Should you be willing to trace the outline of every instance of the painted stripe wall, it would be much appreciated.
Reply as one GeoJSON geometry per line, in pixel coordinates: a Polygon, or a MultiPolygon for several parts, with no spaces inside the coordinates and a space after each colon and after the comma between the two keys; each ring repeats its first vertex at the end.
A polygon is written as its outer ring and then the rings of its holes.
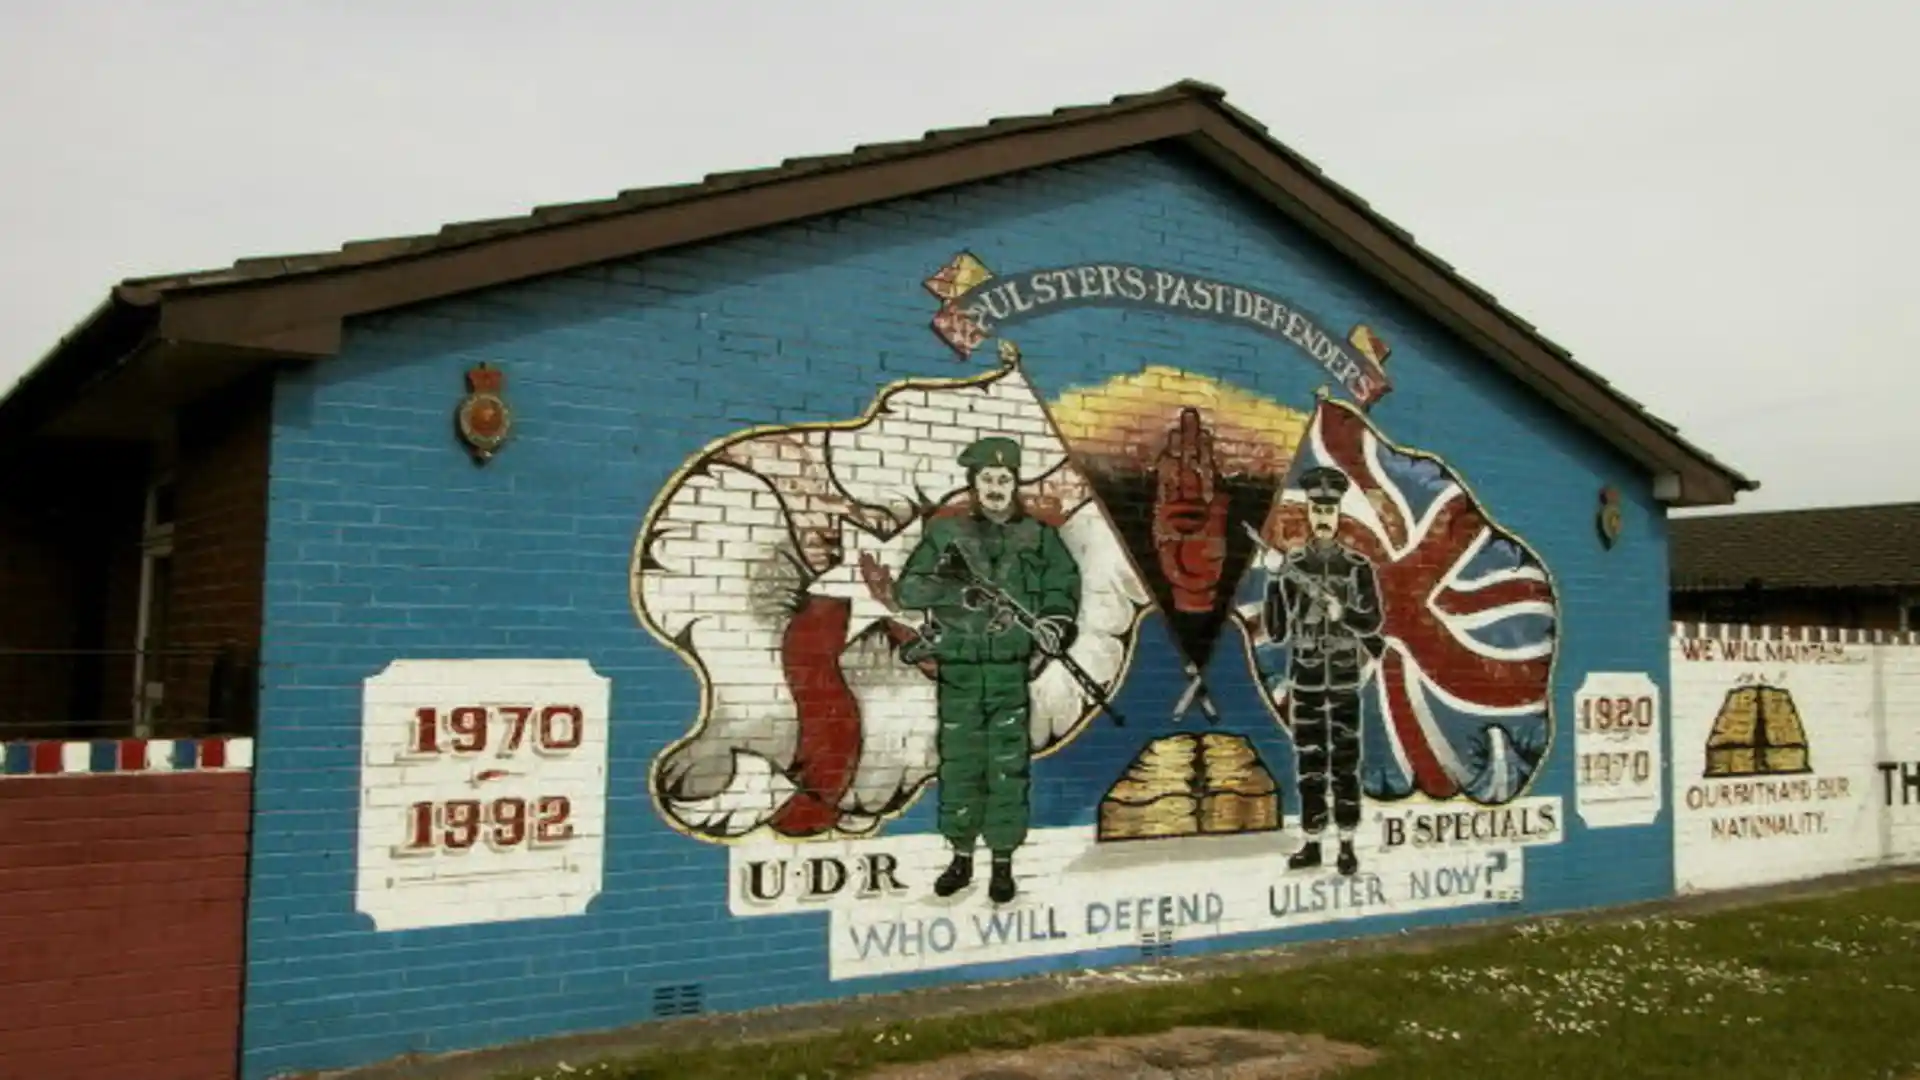
{"type": "Polygon", "coordinates": [[[0,743],[0,779],[81,775],[250,770],[253,765],[253,738],[218,737],[198,739],[112,739],[77,741],[24,741],[0,743]]]}

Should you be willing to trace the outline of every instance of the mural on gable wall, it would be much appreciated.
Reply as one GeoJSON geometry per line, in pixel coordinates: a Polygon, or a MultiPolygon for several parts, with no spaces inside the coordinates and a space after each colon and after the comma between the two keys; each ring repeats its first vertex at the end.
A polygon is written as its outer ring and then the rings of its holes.
{"type": "Polygon", "coordinates": [[[1138,266],[1067,267],[1000,278],[966,252],[931,277],[935,334],[966,360],[991,341],[996,370],[954,379],[917,379],[882,388],[862,418],[748,431],[698,453],[655,500],[636,544],[632,597],[642,622],[695,669],[703,692],[690,732],[658,755],[649,782],[659,812],[688,836],[730,846],[730,908],[741,916],[830,911],[830,976],[845,978],[1518,899],[1525,847],[1560,840],[1560,799],[1527,795],[1551,744],[1550,698],[1558,615],[1547,567],[1499,525],[1443,461],[1390,443],[1362,410],[1387,394],[1385,342],[1364,326],[1340,339],[1289,303],[1240,286],[1138,266]],[[1031,378],[1047,366],[1000,335],[1011,325],[1070,307],[1134,307],[1249,326],[1318,366],[1353,404],[1321,394],[1289,405],[1188,370],[1155,365],[1047,394],[1031,378]]]}

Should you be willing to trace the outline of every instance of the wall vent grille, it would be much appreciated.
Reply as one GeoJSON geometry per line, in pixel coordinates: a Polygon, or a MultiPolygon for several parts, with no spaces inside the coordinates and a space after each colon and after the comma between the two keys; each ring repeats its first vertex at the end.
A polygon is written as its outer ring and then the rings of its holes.
{"type": "Polygon", "coordinates": [[[653,994],[653,1015],[657,1018],[698,1015],[703,1011],[703,997],[701,984],[694,983],[655,987],[653,994]]]}
{"type": "Polygon", "coordinates": [[[1141,952],[1143,959],[1156,960],[1171,958],[1173,954],[1174,933],[1171,928],[1143,932],[1141,940],[1141,952]]]}

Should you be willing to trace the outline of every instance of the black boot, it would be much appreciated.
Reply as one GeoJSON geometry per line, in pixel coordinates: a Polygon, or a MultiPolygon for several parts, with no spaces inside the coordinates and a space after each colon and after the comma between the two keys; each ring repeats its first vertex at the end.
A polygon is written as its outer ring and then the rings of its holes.
{"type": "Polygon", "coordinates": [[[988,895],[990,900],[996,904],[1006,903],[1015,897],[1017,889],[1012,870],[1010,855],[994,855],[992,864],[988,895]]]}
{"type": "Polygon", "coordinates": [[[1357,872],[1359,863],[1351,839],[1342,838],[1340,842],[1337,858],[1337,868],[1340,875],[1351,876],[1357,872]]]}
{"type": "Polygon", "coordinates": [[[1322,846],[1320,841],[1316,839],[1309,841],[1305,844],[1288,859],[1288,868],[1293,869],[1308,869],[1322,866],[1322,846]]]}
{"type": "Polygon", "coordinates": [[[938,877],[933,887],[934,894],[938,897],[949,897],[971,883],[973,870],[973,860],[970,854],[956,854],[947,869],[938,877]]]}

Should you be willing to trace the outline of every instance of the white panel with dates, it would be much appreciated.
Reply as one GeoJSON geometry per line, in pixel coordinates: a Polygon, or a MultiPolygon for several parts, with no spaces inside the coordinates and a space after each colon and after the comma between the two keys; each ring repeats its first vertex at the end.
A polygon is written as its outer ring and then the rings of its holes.
{"type": "Polygon", "coordinates": [[[582,914],[601,889],[603,880],[610,682],[583,660],[398,660],[364,683],[357,905],[382,932],[582,914]]]}
{"type": "Polygon", "coordinates": [[[1662,766],[1661,696],[1659,686],[1644,672],[1590,672],[1574,695],[1574,719],[1576,766],[1576,813],[1588,828],[1604,828],[1654,824],[1663,808],[1665,783],[1662,766]]]}

